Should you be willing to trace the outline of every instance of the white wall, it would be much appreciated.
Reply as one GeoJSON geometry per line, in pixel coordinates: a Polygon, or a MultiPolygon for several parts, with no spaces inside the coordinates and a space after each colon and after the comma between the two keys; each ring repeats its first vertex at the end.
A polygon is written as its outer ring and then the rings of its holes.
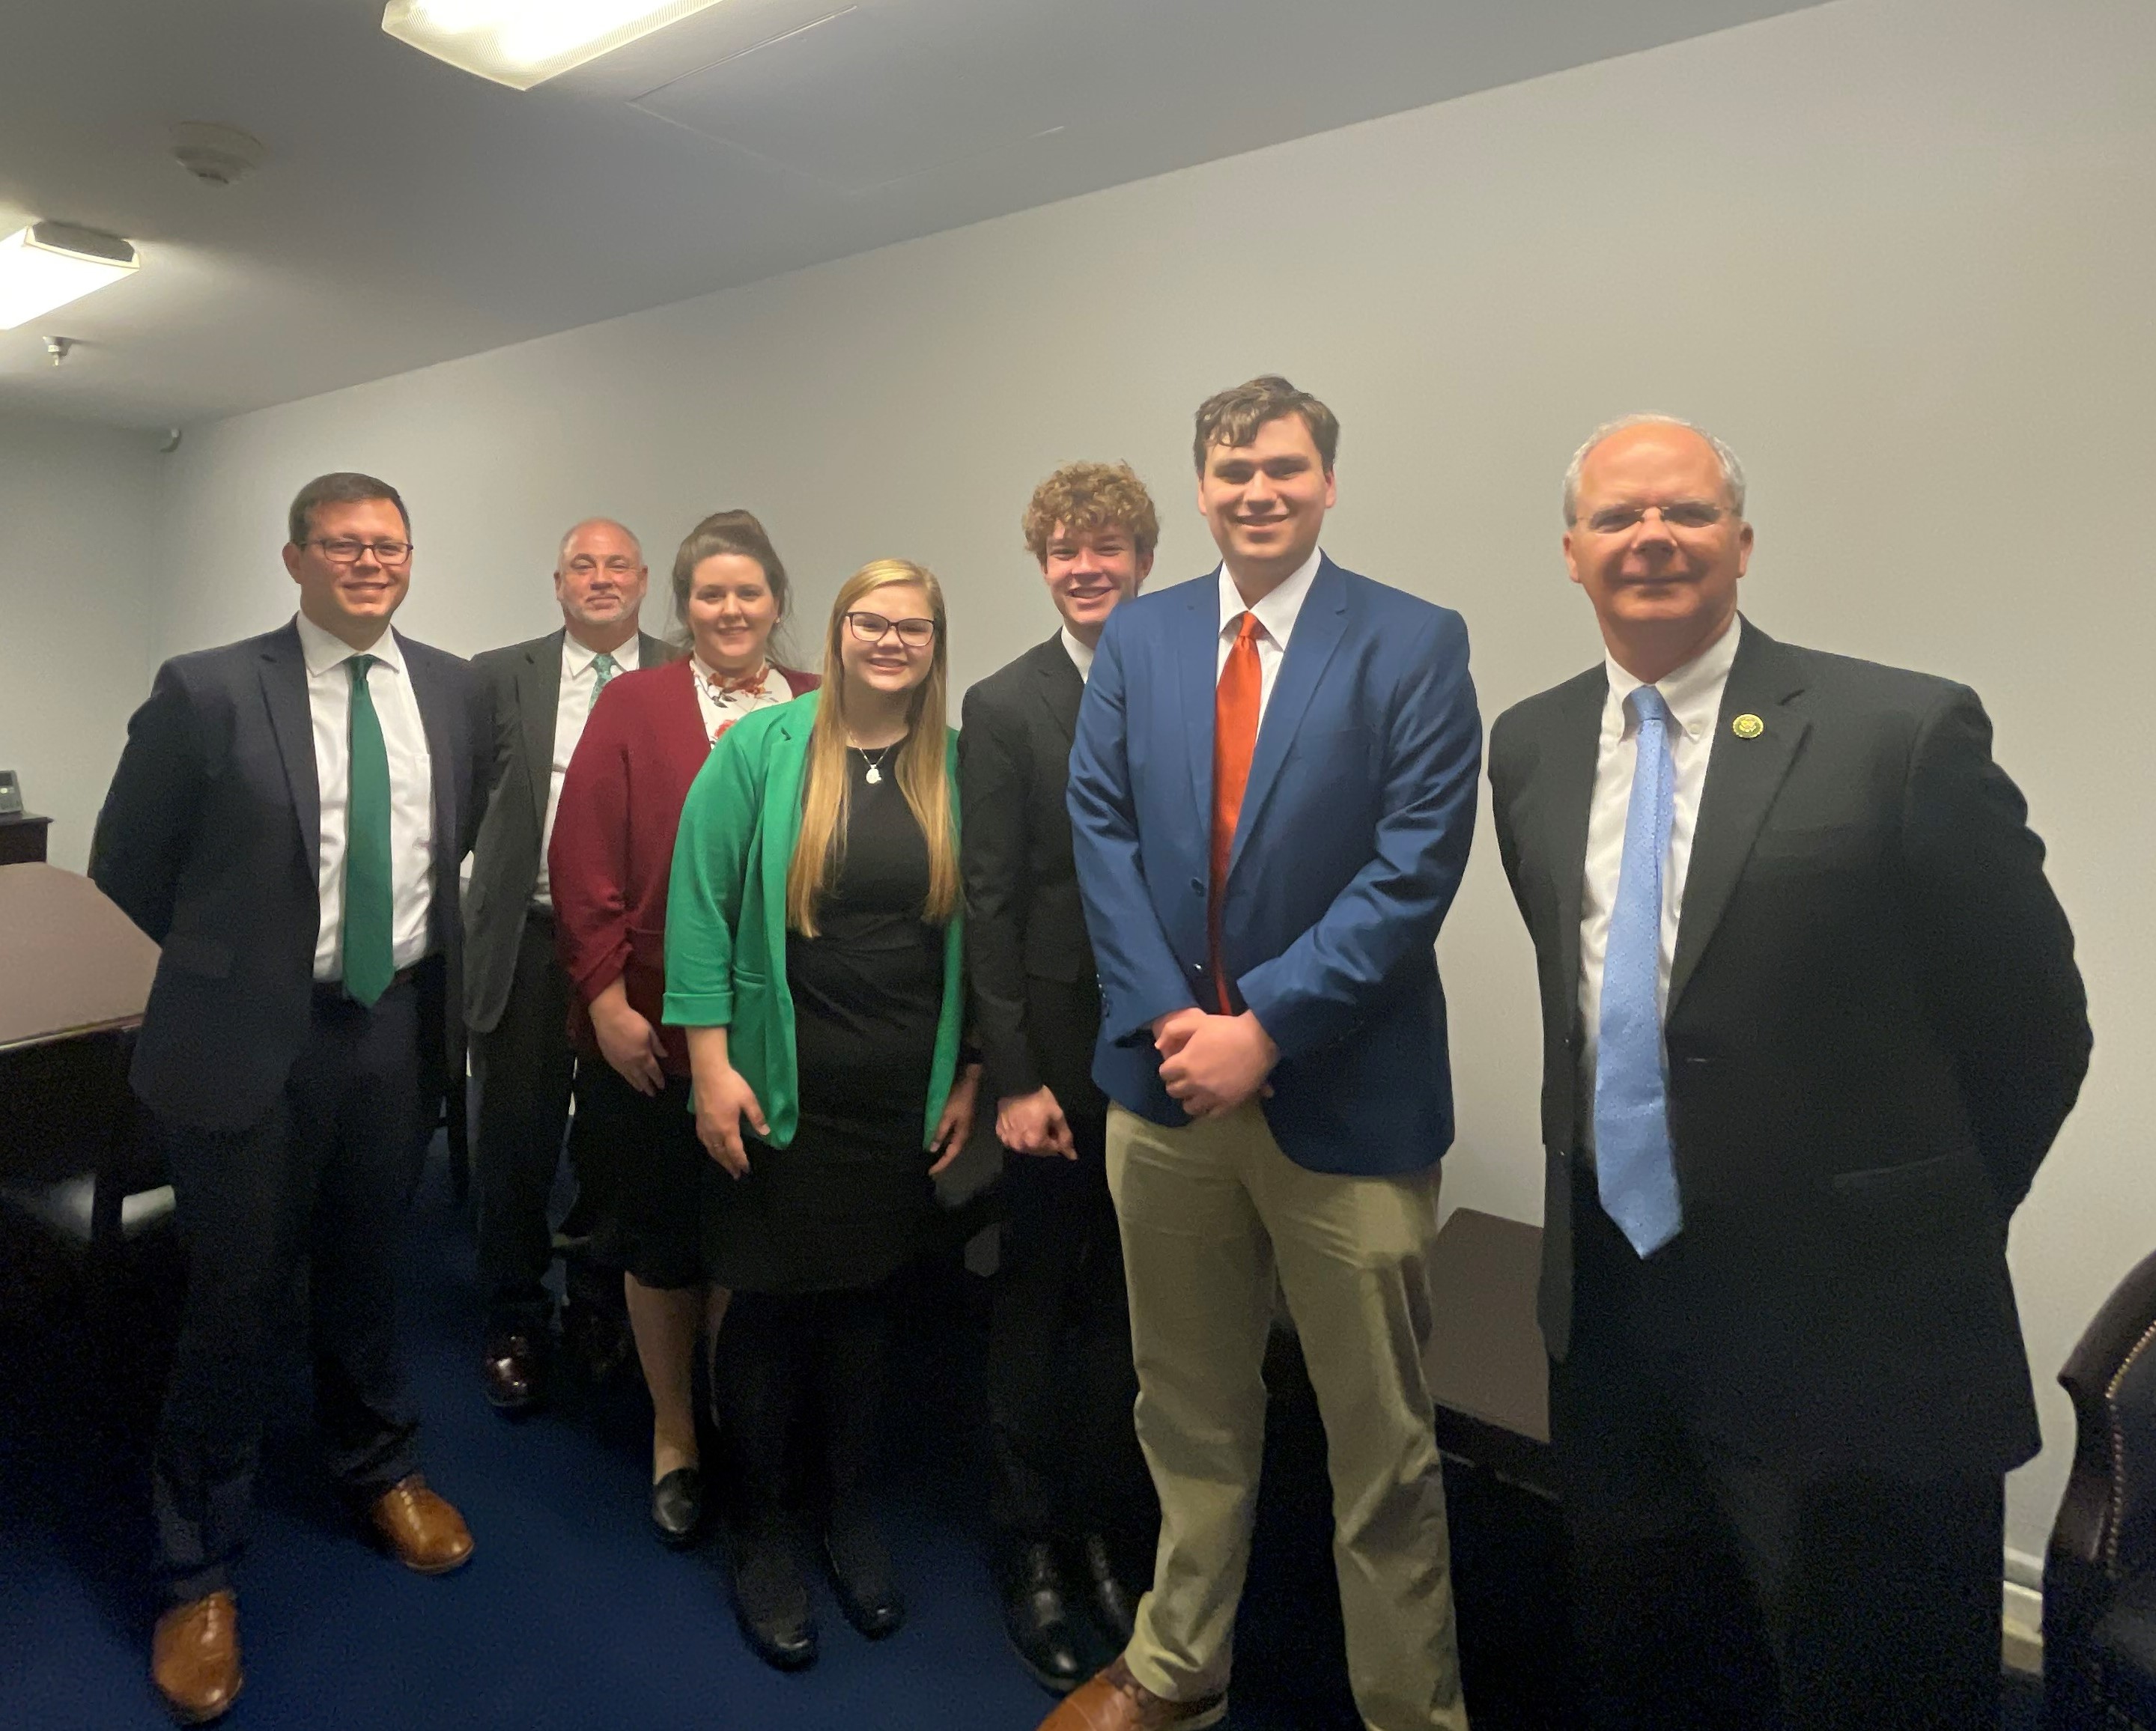
{"type": "MultiPolygon", "coordinates": [[[[259,629],[291,605],[275,554],[282,505],[300,480],[331,466],[377,471],[408,490],[420,551],[408,626],[462,652],[546,629],[552,538],[582,513],[623,515],[665,556],[700,512],[742,504],[762,513],[817,618],[842,575],[877,554],[925,559],[950,586],[960,683],[983,674],[1050,627],[1015,529],[1032,483],[1075,456],[1130,458],[1165,502],[1163,580],[1197,572],[1210,556],[1188,494],[1189,412],[1210,389],[1270,369],[1324,394],[1346,426],[1330,548],[1343,562],[1460,607],[1470,621],[1486,714],[1594,661],[1599,643],[1558,561],[1558,474],[1584,430],[1615,412],[1660,407],[1704,419],[1748,457],[1760,548],[1746,591],[1753,617],[1790,640],[1955,674],[1985,694],[2082,940],[2099,1043],[2087,1093],[2016,1226],[2013,1250],[2045,1413],[2047,1452],[2013,1485],[2012,1541],[2041,1551],[2071,1447],[2071,1414],[2051,1378],[2094,1306],[2156,1237],[2156,1165],[2131,1077],[2156,1041],[2149,891],[2156,740],[2143,699],[2152,636],[2148,412],[2156,382],[2148,313],[2156,257],[2156,12],[2134,0],[1854,0],[1319,137],[190,433],[164,529],[167,651],[259,629]]],[[[1538,1213],[1535,1010],[1528,952],[1486,833],[1445,939],[1462,1126],[1446,1196],[1526,1218],[1538,1213]]]]}
{"type": "Polygon", "coordinates": [[[52,817],[48,852],[52,863],[79,872],[86,863],[91,831],[123,739],[127,715],[146,692],[154,637],[146,611],[157,569],[171,569],[153,545],[161,461],[151,437],[49,419],[0,415],[0,766],[19,773],[27,810],[52,817]]]}

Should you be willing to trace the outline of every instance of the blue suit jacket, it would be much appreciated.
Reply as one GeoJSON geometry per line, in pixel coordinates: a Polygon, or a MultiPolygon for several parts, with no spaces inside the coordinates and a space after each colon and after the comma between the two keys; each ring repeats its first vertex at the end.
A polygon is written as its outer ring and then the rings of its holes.
{"type": "MultiPolygon", "coordinates": [[[[1469,856],[1477,791],[1481,733],[1460,615],[1342,569],[1323,559],[1296,621],[1263,718],[1235,840],[1222,911],[1222,946],[1231,1001],[1253,1011],[1281,1052],[1263,1109],[1281,1148],[1306,1169],[1378,1175],[1421,1170],[1443,1155],[1453,1130],[1445,1006],[1433,945],[1469,856]]],[[[1161,1083],[1149,1025],[1163,1012],[1218,1001],[1209,965],[1209,819],[1219,609],[1217,572],[1120,606],[1104,630],[1081,711],[1068,795],[1077,868],[1103,995],[1103,1023],[1093,1073],[1111,1099],[1152,1121],[1175,1126],[1188,1121],[1161,1083]]]]}

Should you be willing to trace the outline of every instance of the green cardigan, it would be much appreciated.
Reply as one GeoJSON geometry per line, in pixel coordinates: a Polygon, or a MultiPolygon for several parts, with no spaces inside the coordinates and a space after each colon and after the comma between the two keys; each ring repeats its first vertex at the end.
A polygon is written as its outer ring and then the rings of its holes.
{"type": "MultiPolygon", "coordinates": [[[[819,694],[813,691],[783,705],[752,713],[723,734],[691,786],[681,816],[672,867],[665,921],[664,1022],[671,1027],[727,1027],[731,1063],[751,1085],[766,1115],[772,1146],[790,1146],[798,1125],[798,1076],[793,1005],[786,971],[786,881],[799,833],[804,766],[819,694]]],[[[964,1012],[963,919],[954,916],[946,931],[943,991],[923,1130],[924,1149],[933,1138],[956,1074],[964,1012]]],[[[954,822],[957,817],[957,731],[947,729],[947,771],[954,822]]]]}

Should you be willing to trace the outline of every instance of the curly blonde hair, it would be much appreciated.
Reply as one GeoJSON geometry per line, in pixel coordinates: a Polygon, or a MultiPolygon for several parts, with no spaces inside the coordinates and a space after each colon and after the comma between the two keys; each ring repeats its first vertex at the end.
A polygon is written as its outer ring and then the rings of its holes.
{"type": "Polygon", "coordinates": [[[1047,545],[1060,523],[1068,534],[1092,533],[1113,525],[1129,532],[1141,560],[1151,555],[1158,540],[1159,528],[1156,508],[1144,484],[1127,463],[1081,461],[1061,467],[1036,487],[1021,520],[1025,546],[1038,562],[1045,563],[1047,545]]]}

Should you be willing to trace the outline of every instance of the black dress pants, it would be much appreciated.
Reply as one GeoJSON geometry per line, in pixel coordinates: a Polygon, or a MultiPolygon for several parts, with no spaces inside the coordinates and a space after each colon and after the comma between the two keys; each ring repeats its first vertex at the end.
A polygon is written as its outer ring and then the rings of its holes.
{"type": "Polygon", "coordinates": [[[510,991],[496,1027],[470,1042],[478,1104],[474,1176],[479,1282],[493,1327],[543,1324],[552,1305],[543,1284],[553,1254],[549,1204],[567,1124],[575,1061],[567,1032],[568,982],[557,955],[552,916],[531,909],[524,919],[510,991]]]}
{"type": "Polygon", "coordinates": [[[1584,1186],[1573,1196],[1576,1308],[1569,1356],[1552,1367],[1550,1421],[1570,1546],[1587,1724],[1600,1731],[1758,1726],[1790,1731],[1990,1731],[1999,1724],[2004,1479],[1996,1473],[1921,1481],[1860,1474],[1801,1476],[1734,1457],[1698,1433],[1686,1392],[1702,1370],[1686,1360],[1685,1314],[1701,1299],[1686,1293],[1682,1237],[1643,1264],[1584,1186]]]}
{"type": "Polygon", "coordinates": [[[1133,1425],[1137,1390],[1119,1227],[1105,1174],[1102,1120],[1072,1120],[1078,1160],[1008,1155],[1003,1183],[1007,1211],[991,1303],[987,1376],[992,1468],[990,1514],[998,1531],[1026,1543],[1101,1531],[1119,1540],[1117,1550],[1148,1554],[1158,1528],[1158,1506],[1133,1425]]]}
{"type": "Polygon", "coordinates": [[[719,1335],[713,1393],[721,1421],[739,1451],[743,1516],[752,1526],[774,1519],[793,1487],[791,1437],[801,1421],[812,1421],[823,1442],[823,1488],[832,1514],[841,1518],[858,1509],[874,1477],[893,1326],[893,1299],[887,1283],[864,1288],[806,1293],[736,1293],[719,1335]]]}
{"type": "Polygon", "coordinates": [[[172,1605],[227,1588],[244,1544],[252,1485],[277,1354],[270,1330],[285,1314],[300,1267],[305,1266],[316,1422],[331,1474],[353,1506],[362,1508],[416,1468],[416,1417],[405,1396],[395,1342],[393,1255],[421,1162],[418,988],[408,980],[370,1008],[318,987],[309,1037],[277,1104],[254,1124],[231,1132],[153,1120],[176,1191],[176,1221],[187,1257],[187,1298],[152,1464],[161,1586],[172,1605]]]}

